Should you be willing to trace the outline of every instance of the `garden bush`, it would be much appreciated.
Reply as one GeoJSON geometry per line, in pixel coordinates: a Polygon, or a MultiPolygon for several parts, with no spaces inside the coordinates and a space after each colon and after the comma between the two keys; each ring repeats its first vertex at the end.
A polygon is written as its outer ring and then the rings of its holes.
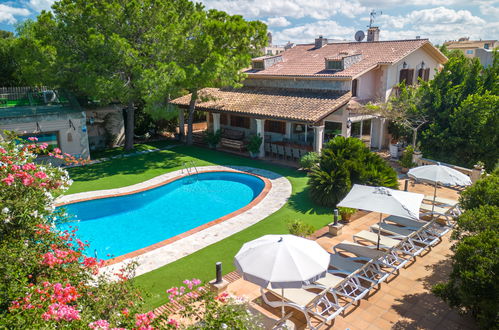
{"type": "Polygon", "coordinates": [[[313,226],[304,222],[301,220],[296,219],[296,220],[289,221],[287,224],[288,228],[290,234],[302,237],[306,237],[309,236],[315,232],[315,230],[313,226]]]}
{"type": "Polygon", "coordinates": [[[466,210],[477,208],[482,205],[490,205],[499,206],[499,171],[497,170],[491,174],[479,180],[462,192],[459,201],[461,207],[466,210]]]}
{"type": "Polygon", "coordinates": [[[408,146],[407,146],[403,153],[403,154],[399,162],[400,166],[401,166],[404,168],[411,168],[417,165],[412,160],[412,159],[414,152],[414,147],[410,145],[408,146]]]}
{"type": "Polygon", "coordinates": [[[476,182],[462,193],[460,201],[466,210],[457,220],[457,225],[451,237],[456,243],[451,247],[454,252],[452,259],[452,270],[448,281],[434,286],[433,292],[444,300],[452,307],[457,307],[460,311],[469,313],[476,318],[479,326],[484,329],[496,328],[499,320],[499,285],[496,277],[499,272],[499,212],[498,197],[499,183],[496,172],[489,176],[476,182]]]}
{"type": "MultiPolygon", "coordinates": [[[[88,244],[76,238],[76,227],[70,231],[60,232],[54,229],[55,221],[62,221],[65,216],[63,212],[54,210],[53,204],[56,196],[64,191],[70,186],[71,182],[66,171],[60,168],[35,163],[36,154],[44,153],[47,144],[36,144],[23,145],[21,141],[10,137],[5,141],[0,142],[0,194],[1,198],[0,223],[0,278],[0,323],[2,327],[29,329],[66,327],[71,328],[88,328],[92,322],[102,320],[114,327],[130,327],[139,326],[136,318],[140,318],[140,298],[130,279],[133,274],[133,263],[114,274],[98,274],[103,262],[91,257],[82,255],[88,244]],[[117,277],[117,281],[110,281],[110,276],[117,277]]],[[[56,147],[51,155],[57,158],[70,160],[70,156],[61,153],[56,147]]],[[[139,325],[148,326],[148,321],[139,325]]],[[[36,143],[36,138],[29,139],[36,143]]]]}
{"type": "Polygon", "coordinates": [[[397,174],[380,156],[372,152],[365,146],[361,140],[354,138],[346,138],[341,136],[337,136],[326,144],[323,149],[319,161],[319,166],[313,168],[309,175],[309,183],[311,197],[314,202],[322,206],[333,207],[348,193],[353,184],[362,184],[374,186],[383,186],[396,189],[398,188],[397,174]]]}
{"type": "Polygon", "coordinates": [[[304,169],[310,170],[308,169],[310,169],[319,162],[320,155],[316,152],[309,152],[300,158],[300,166],[304,169]]]}

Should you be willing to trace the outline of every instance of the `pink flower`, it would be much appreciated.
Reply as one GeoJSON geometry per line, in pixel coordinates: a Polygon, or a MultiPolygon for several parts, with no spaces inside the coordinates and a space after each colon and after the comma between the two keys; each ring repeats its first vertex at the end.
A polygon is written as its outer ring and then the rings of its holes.
{"type": "Polygon", "coordinates": [[[171,325],[175,327],[176,328],[180,327],[179,326],[179,323],[174,319],[169,319],[167,323],[169,325],[171,325]]]}
{"type": "Polygon", "coordinates": [[[43,143],[38,146],[38,147],[42,150],[46,149],[48,146],[48,144],[47,143],[43,143]]]}
{"type": "Polygon", "coordinates": [[[149,312],[147,313],[141,314],[137,314],[135,315],[136,319],[136,326],[140,328],[141,329],[149,329],[150,324],[155,318],[156,317],[153,312],[149,312]]]}
{"type": "Polygon", "coordinates": [[[59,154],[62,152],[61,149],[57,148],[55,148],[53,149],[54,153],[59,154]]]}
{"type": "Polygon", "coordinates": [[[53,319],[57,321],[62,320],[70,321],[75,320],[80,320],[79,311],[74,308],[74,307],[58,303],[54,303],[48,307],[48,311],[42,314],[42,318],[47,321],[48,320],[53,319]]]}
{"type": "Polygon", "coordinates": [[[4,154],[8,152],[4,149],[5,148],[0,147],[0,153],[4,154]]]}
{"type": "Polygon", "coordinates": [[[194,278],[191,282],[196,286],[201,284],[201,280],[199,279],[194,278]]]}
{"type": "Polygon", "coordinates": [[[2,179],[1,181],[5,183],[9,186],[13,184],[15,179],[13,175],[12,174],[8,174],[6,178],[2,179]]]}
{"type": "Polygon", "coordinates": [[[38,141],[38,138],[36,137],[29,137],[28,140],[31,141],[38,141]]]}
{"type": "Polygon", "coordinates": [[[109,322],[101,319],[101,320],[96,321],[88,324],[89,328],[94,329],[104,330],[108,330],[109,328],[109,322]]]}
{"type": "Polygon", "coordinates": [[[37,172],[33,175],[36,177],[40,179],[44,179],[48,177],[47,176],[46,173],[40,171],[38,172],[37,172]]]}
{"type": "Polygon", "coordinates": [[[36,170],[36,165],[32,163],[26,163],[28,164],[24,164],[22,167],[23,170],[26,171],[32,170],[36,170]]]}

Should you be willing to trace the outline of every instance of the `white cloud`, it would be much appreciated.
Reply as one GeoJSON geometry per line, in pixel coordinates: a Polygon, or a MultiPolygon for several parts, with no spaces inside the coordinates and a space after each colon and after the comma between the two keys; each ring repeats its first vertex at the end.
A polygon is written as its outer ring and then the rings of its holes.
{"type": "Polygon", "coordinates": [[[269,18],[264,22],[270,27],[285,27],[290,25],[291,23],[286,18],[281,16],[282,17],[273,17],[269,18]]]}
{"type": "Polygon", "coordinates": [[[11,7],[11,6],[0,4],[0,23],[2,23],[13,24],[17,22],[16,16],[20,16],[24,17],[30,15],[30,11],[28,9],[22,8],[11,7]]]}
{"type": "Polygon", "coordinates": [[[50,10],[52,5],[55,1],[56,0],[29,0],[26,4],[28,5],[27,6],[38,12],[42,11],[43,10],[50,10]]]}
{"type": "Polygon", "coordinates": [[[311,17],[317,19],[326,19],[338,14],[346,16],[351,18],[363,12],[367,12],[367,8],[362,6],[358,0],[337,0],[333,1],[329,0],[203,0],[202,2],[209,8],[214,8],[226,11],[232,14],[240,14],[247,18],[251,18],[278,17],[283,16],[296,18],[311,17]]]}
{"type": "Polygon", "coordinates": [[[497,1],[482,1],[479,3],[479,7],[481,14],[493,17],[499,17],[499,0],[497,1]]]}
{"type": "Polygon", "coordinates": [[[273,36],[275,43],[282,44],[290,41],[296,43],[313,43],[315,38],[322,34],[326,38],[340,40],[348,39],[349,40],[353,39],[355,31],[353,28],[339,25],[337,22],[330,20],[324,20],[289,28],[276,32],[273,36]]]}

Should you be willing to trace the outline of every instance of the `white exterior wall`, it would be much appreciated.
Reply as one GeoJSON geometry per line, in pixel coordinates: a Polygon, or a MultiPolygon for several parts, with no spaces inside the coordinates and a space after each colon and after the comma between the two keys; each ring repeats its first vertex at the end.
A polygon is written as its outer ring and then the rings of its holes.
{"type": "Polygon", "coordinates": [[[84,112],[79,112],[75,113],[54,115],[46,115],[38,117],[25,117],[0,120],[0,130],[6,130],[13,131],[20,135],[35,133],[37,129],[37,121],[42,132],[57,132],[59,146],[62,152],[81,157],[85,159],[89,157],[89,148],[86,124],[86,117],[84,112]],[[70,119],[75,128],[70,127],[69,121],[70,119]]]}
{"type": "Polygon", "coordinates": [[[430,74],[429,79],[432,80],[435,75],[435,69],[438,69],[440,63],[424,50],[420,48],[398,62],[388,67],[386,78],[386,84],[385,99],[389,97],[392,91],[392,88],[399,83],[400,71],[403,67],[403,63],[406,62],[407,64],[407,69],[414,69],[414,74],[413,81],[415,82],[417,79],[417,72],[421,67],[421,63],[423,60],[425,64],[425,68],[430,68],[430,74]]]}
{"type": "Polygon", "coordinates": [[[368,72],[357,78],[357,97],[362,100],[372,99],[373,100],[378,98],[382,95],[383,85],[383,68],[377,68],[368,72]]]}

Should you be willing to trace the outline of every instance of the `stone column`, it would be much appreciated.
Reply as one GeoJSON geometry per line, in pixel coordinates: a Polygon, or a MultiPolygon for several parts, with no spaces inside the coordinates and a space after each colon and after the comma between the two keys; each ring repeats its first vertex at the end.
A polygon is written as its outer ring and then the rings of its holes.
{"type": "Polygon", "coordinates": [[[381,150],[383,146],[384,134],[384,128],[385,120],[384,118],[380,118],[379,136],[379,149],[381,150]]]}
{"type": "Polygon", "coordinates": [[[320,126],[314,126],[314,151],[318,153],[320,153],[322,148],[323,143],[324,129],[324,125],[320,126]]]}
{"type": "Polygon", "coordinates": [[[183,138],[184,140],[185,134],[185,124],[184,115],[184,111],[181,107],[179,110],[179,132],[181,141],[183,138]]]}
{"type": "Polygon", "coordinates": [[[259,135],[262,139],[262,143],[260,147],[259,156],[259,158],[263,158],[265,155],[264,142],[265,144],[264,125],[265,120],[263,119],[256,119],[257,131],[256,129],[257,135],[259,135]]]}
{"type": "Polygon", "coordinates": [[[484,172],[484,170],[482,166],[477,164],[476,166],[475,164],[472,170],[470,178],[471,178],[472,183],[474,183],[478,180],[480,179],[484,172]]]}
{"type": "Polygon", "coordinates": [[[219,129],[220,131],[220,113],[212,113],[213,119],[213,133],[216,133],[219,129]]]}
{"type": "Polygon", "coordinates": [[[285,136],[287,139],[291,139],[292,127],[292,123],[290,122],[286,122],[286,131],[285,136]]]}

